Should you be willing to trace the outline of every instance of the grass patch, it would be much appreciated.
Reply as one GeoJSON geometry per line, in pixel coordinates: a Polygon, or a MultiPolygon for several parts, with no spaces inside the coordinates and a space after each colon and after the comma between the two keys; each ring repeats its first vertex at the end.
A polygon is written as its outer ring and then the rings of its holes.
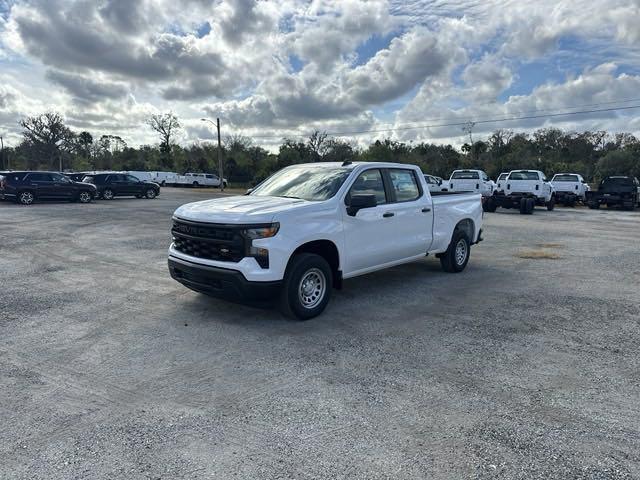
{"type": "Polygon", "coordinates": [[[561,258],[559,254],[553,252],[542,250],[524,250],[514,255],[519,258],[526,259],[557,259],[561,258]]]}

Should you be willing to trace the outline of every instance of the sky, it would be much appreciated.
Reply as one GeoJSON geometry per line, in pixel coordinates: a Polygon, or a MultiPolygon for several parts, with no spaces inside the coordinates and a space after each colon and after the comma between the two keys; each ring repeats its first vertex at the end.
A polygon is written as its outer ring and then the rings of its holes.
{"type": "Polygon", "coordinates": [[[326,131],[360,146],[385,137],[401,141],[462,144],[467,138],[462,125],[471,121],[474,140],[484,138],[500,127],[524,132],[551,126],[571,130],[627,131],[640,136],[640,107],[640,81],[640,0],[532,0],[316,0],[0,0],[0,133],[10,145],[20,142],[19,119],[47,111],[60,112],[73,130],[121,136],[130,146],[159,143],[145,121],[150,114],[173,112],[183,124],[178,140],[182,144],[214,140],[214,131],[200,118],[221,119],[222,135],[240,134],[269,149],[275,149],[283,137],[304,138],[315,130],[326,131]],[[573,115],[563,113],[601,110],[573,115]]]}

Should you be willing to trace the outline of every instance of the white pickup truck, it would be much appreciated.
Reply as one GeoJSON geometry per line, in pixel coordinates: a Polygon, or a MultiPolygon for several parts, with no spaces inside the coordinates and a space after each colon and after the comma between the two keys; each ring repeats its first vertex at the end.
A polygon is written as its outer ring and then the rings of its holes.
{"type": "Polygon", "coordinates": [[[442,185],[447,191],[454,192],[475,192],[480,193],[484,198],[492,195],[495,187],[494,183],[483,170],[454,170],[451,175],[449,181],[442,185]]]}
{"type": "Polygon", "coordinates": [[[535,170],[513,170],[509,174],[504,182],[503,191],[497,191],[484,203],[485,211],[494,212],[498,207],[519,209],[521,214],[532,214],[536,205],[545,206],[550,211],[554,209],[556,199],[552,184],[547,179],[543,172],[535,170]]]}
{"type": "Polygon", "coordinates": [[[552,178],[551,183],[554,189],[557,201],[567,206],[573,207],[579,201],[584,202],[586,198],[586,192],[590,190],[589,186],[581,175],[573,173],[558,173],[552,178]]]}
{"type": "Polygon", "coordinates": [[[181,206],[174,213],[172,231],[173,240],[168,253],[168,263],[171,276],[192,290],[232,300],[261,300],[278,299],[284,312],[302,320],[318,316],[328,303],[333,288],[341,288],[345,279],[420,259],[429,254],[435,254],[446,272],[461,272],[468,262],[471,246],[481,241],[482,213],[480,195],[473,193],[429,193],[423,174],[417,166],[391,163],[327,163],[292,165],[270,176],[247,195],[206,200],[181,206]]]}

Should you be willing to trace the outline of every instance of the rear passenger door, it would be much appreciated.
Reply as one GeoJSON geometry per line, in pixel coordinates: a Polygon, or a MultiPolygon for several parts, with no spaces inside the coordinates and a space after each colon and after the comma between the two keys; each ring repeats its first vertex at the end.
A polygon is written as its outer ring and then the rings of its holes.
{"type": "Polygon", "coordinates": [[[70,180],[66,176],[52,172],[51,176],[53,183],[53,188],[56,198],[63,198],[68,199],[72,198],[75,194],[75,190],[74,186],[70,180]]]}
{"type": "Polygon", "coordinates": [[[392,220],[398,258],[403,259],[425,254],[432,243],[433,219],[433,210],[430,198],[424,191],[415,171],[411,169],[395,168],[390,168],[384,170],[391,192],[392,201],[388,206],[387,210],[393,214],[392,220]]]}

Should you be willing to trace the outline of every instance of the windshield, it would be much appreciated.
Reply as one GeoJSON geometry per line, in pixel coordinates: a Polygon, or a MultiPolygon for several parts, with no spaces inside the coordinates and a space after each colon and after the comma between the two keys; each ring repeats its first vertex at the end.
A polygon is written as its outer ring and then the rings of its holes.
{"type": "Polygon", "coordinates": [[[296,198],[312,201],[321,201],[329,199],[335,195],[350,174],[351,170],[346,168],[330,168],[303,166],[296,166],[281,170],[270,177],[252,191],[250,195],[296,198]]]}
{"type": "Polygon", "coordinates": [[[631,177],[606,177],[602,182],[602,186],[623,186],[628,187],[634,185],[633,181],[631,177]]]}
{"type": "Polygon", "coordinates": [[[559,182],[577,182],[579,181],[577,176],[575,175],[569,175],[557,174],[559,175],[555,175],[552,181],[559,182]]]}
{"type": "Polygon", "coordinates": [[[518,171],[516,172],[512,172],[510,173],[509,180],[539,180],[538,173],[536,172],[518,171]]]}
{"type": "Polygon", "coordinates": [[[479,179],[479,175],[477,172],[465,171],[457,171],[452,174],[451,179],[479,179]]]}

